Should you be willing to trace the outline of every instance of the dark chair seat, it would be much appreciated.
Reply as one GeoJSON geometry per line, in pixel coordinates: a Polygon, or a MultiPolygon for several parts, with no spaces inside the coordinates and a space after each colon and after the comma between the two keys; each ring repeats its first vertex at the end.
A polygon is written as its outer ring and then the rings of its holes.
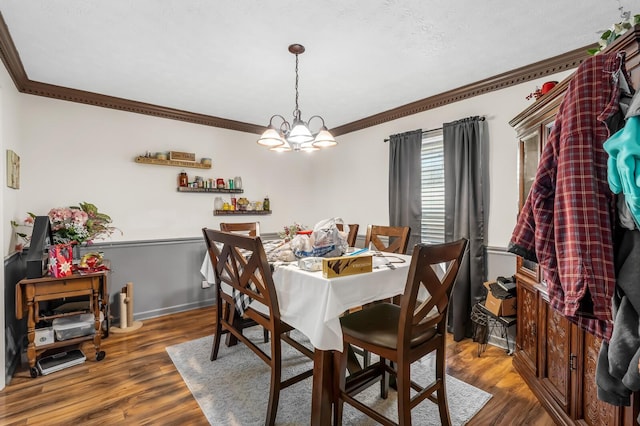
{"type": "MultiPolygon", "coordinates": [[[[401,311],[398,305],[387,303],[381,303],[361,310],[341,318],[341,324],[343,329],[343,333],[347,333],[355,339],[365,340],[374,345],[391,349],[397,349],[398,327],[401,311]],[[376,330],[375,334],[370,333],[372,329],[376,330]]],[[[432,338],[437,332],[436,326],[434,326],[411,337],[410,347],[414,347],[432,338]]]]}

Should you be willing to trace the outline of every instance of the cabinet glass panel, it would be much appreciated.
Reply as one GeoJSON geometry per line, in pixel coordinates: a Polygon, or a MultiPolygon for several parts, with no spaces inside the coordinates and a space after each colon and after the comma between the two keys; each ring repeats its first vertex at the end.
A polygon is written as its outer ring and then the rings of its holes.
{"type": "MultiPolygon", "coordinates": [[[[520,139],[520,189],[519,210],[521,210],[531,189],[535,178],[540,156],[540,145],[541,139],[539,131],[535,131],[525,136],[520,139]]],[[[537,279],[538,277],[538,267],[537,263],[522,258],[520,262],[520,270],[537,279]]]]}
{"type": "Polygon", "coordinates": [[[523,186],[521,196],[521,202],[520,207],[521,209],[530,191],[534,181],[539,160],[539,154],[540,150],[539,145],[540,140],[539,135],[537,132],[529,135],[521,140],[522,170],[522,182],[523,186]]]}

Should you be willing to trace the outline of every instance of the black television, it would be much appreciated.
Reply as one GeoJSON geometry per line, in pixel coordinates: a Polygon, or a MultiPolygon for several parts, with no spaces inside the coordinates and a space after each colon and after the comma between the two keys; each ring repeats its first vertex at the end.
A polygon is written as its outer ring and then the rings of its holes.
{"type": "Polygon", "coordinates": [[[26,261],[26,278],[41,278],[47,274],[48,252],[49,247],[53,242],[53,237],[50,220],[48,216],[36,216],[26,261]]]}

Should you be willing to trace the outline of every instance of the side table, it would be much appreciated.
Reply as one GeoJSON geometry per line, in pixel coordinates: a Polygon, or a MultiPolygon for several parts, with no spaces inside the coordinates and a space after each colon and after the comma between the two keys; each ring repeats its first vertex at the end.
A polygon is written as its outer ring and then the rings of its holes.
{"type": "Polygon", "coordinates": [[[108,323],[108,294],[107,271],[86,274],[75,274],[61,278],[47,277],[28,279],[24,279],[16,284],[16,317],[21,320],[26,314],[27,320],[27,337],[28,341],[27,354],[31,377],[35,377],[39,374],[36,365],[37,357],[45,351],[50,349],[77,344],[92,339],[95,350],[95,359],[100,362],[105,356],[105,352],[100,350],[101,341],[100,312],[104,312],[104,318],[108,323]],[[93,335],[83,336],[62,341],[57,341],[37,347],[35,345],[35,335],[36,325],[39,321],[71,316],[87,312],[86,310],[47,315],[42,315],[40,311],[40,302],[56,300],[85,295],[88,299],[88,311],[94,314],[95,322],[95,331],[93,335]]]}

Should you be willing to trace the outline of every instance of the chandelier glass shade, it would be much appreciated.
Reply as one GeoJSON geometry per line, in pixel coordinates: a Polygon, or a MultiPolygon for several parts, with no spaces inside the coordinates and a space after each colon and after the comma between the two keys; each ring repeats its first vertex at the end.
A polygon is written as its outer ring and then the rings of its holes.
{"type": "Polygon", "coordinates": [[[257,143],[268,148],[273,151],[279,152],[300,151],[310,152],[337,145],[337,143],[334,138],[328,130],[322,117],[318,115],[312,116],[306,123],[301,117],[301,112],[298,105],[298,82],[299,78],[298,71],[298,55],[305,51],[304,45],[296,44],[289,45],[289,51],[296,56],[296,62],[295,73],[296,77],[295,86],[295,108],[292,123],[286,120],[282,115],[276,114],[271,117],[268,127],[258,140],[257,143]],[[310,122],[320,120],[321,124],[317,132],[313,133],[310,127],[310,122]],[[274,124],[274,120],[276,122],[280,121],[279,127],[274,124]]]}

